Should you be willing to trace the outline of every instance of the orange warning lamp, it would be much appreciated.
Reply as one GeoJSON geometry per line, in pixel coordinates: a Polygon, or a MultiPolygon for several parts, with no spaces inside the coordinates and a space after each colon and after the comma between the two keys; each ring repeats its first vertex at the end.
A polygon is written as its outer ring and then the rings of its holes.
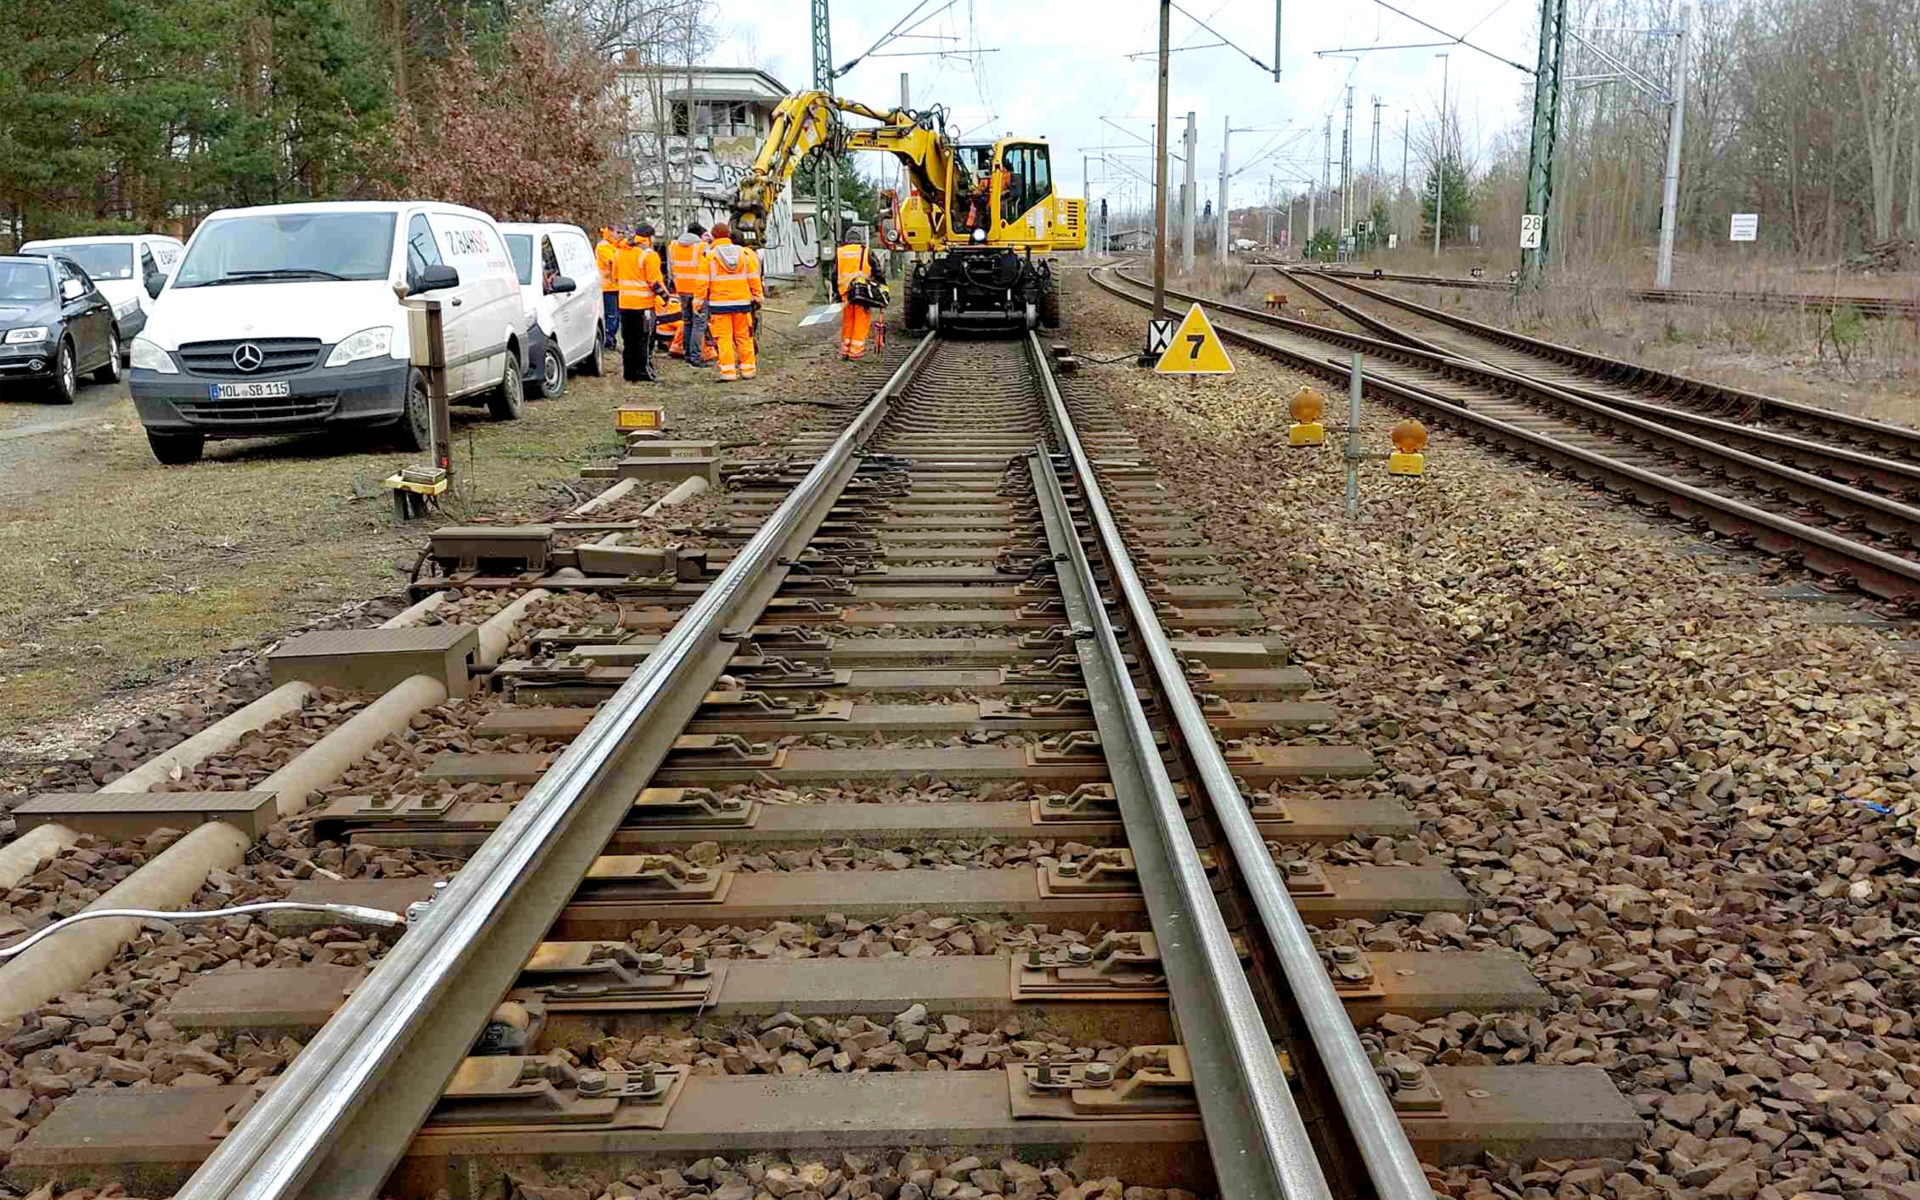
{"type": "Polygon", "coordinates": [[[1396,450],[1387,457],[1389,474],[1411,476],[1423,475],[1424,456],[1421,452],[1427,443],[1428,437],[1426,429],[1420,421],[1410,418],[1400,421],[1389,435],[1396,450]]]}
{"type": "Polygon", "coordinates": [[[1292,397],[1289,408],[1294,421],[1290,428],[1290,445],[1294,447],[1320,446],[1324,443],[1325,431],[1320,419],[1325,410],[1325,397],[1310,386],[1304,386],[1292,397]]]}

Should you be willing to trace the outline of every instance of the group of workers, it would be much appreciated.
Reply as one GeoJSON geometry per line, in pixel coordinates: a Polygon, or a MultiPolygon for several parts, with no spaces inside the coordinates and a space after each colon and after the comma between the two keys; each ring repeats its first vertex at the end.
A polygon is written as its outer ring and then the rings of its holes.
{"type": "MultiPolygon", "coordinates": [[[[730,226],[720,221],[709,231],[697,221],[666,244],[665,258],[654,248],[655,228],[644,222],[629,231],[603,227],[596,254],[601,279],[605,321],[605,348],[622,348],[623,378],[630,383],[658,380],[653,358],[656,338],[671,336],[667,353],[699,368],[716,361],[721,379],[729,382],[756,377],[758,316],[766,295],[759,258],[751,248],[732,242],[730,226]]],[[[836,289],[842,304],[841,348],[843,360],[861,359],[877,341],[876,318],[888,301],[863,237],[850,236],[835,254],[836,289]]]]}
{"type": "Polygon", "coordinates": [[[759,259],[752,249],[733,243],[727,223],[716,223],[711,231],[694,221],[685,232],[667,243],[665,260],[654,247],[655,227],[643,222],[629,232],[604,227],[596,253],[602,285],[606,349],[614,348],[617,329],[623,360],[623,377],[628,383],[658,380],[653,358],[656,337],[672,334],[667,353],[699,368],[714,360],[724,381],[752,379],[757,374],[756,318],[766,296],[759,259]]]}

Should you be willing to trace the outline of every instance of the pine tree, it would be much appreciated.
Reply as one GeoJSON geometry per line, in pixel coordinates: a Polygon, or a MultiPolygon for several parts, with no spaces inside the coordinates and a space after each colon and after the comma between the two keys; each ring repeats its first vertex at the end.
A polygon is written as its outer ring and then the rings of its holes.
{"type": "Polygon", "coordinates": [[[1443,174],[1445,193],[1440,215],[1442,244],[1465,240],[1474,214],[1473,190],[1464,164],[1456,154],[1450,151],[1439,160],[1445,171],[1430,166],[1423,188],[1422,209],[1422,239],[1430,245],[1434,235],[1435,205],[1443,174]]]}

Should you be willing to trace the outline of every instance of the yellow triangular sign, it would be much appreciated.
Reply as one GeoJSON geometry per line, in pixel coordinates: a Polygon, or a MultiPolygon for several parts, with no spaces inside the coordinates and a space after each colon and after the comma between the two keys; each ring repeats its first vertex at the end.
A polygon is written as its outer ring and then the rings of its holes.
{"type": "Polygon", "coordinates": [[[1221,340],[1199,304],[1195,302],[1177,329],[1171,343],[1157,361],[1155,369],[1157,373],[1178,374],[1229,374],[1235,371],[1221,340]]]}

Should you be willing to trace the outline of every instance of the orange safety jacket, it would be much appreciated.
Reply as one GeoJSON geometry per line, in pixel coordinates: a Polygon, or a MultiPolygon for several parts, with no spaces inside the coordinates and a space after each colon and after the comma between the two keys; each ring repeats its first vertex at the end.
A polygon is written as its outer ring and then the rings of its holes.
{"type": "Polygon", "coordinates": [[[845,301],[852,283],[858,280],[866,280],[872,278],[872,266],[868,247],[857,243],[851,243],[838,248],[836,261],[839,297],[845,301]]]}
{"type": "Polygon", "coordinates": [[[749,312],[755,303],[764,299],[764,289],[758,257],[751,249],[735,244],[729,239],[717,238],[704,257],[708,309],[714,313],[749,312]]]}
{"type": "Polygon", "coordinates": [[[623,310],[650,310],[656,307],[657,295],[665,288],[659,255],[650,246],[647,239],[637,239],[632,243],[621,248],[616,259],[616,272],[620,294],[619,307],[623,310]]]}
{"type": "Polygon", "coordinates": [[[667,258],[675,293],[704,299],[706,294],[703,264],[705,245],[698,236],[689,233],[682,235],[667,244],[667,258]]]}
{"type": "Polygon", "coordinates": [[[603,229],[603,236],[596,248],[596,259],[603,292],[617,291],[616,260],[619,247],[606,234],[603,229]]]}

